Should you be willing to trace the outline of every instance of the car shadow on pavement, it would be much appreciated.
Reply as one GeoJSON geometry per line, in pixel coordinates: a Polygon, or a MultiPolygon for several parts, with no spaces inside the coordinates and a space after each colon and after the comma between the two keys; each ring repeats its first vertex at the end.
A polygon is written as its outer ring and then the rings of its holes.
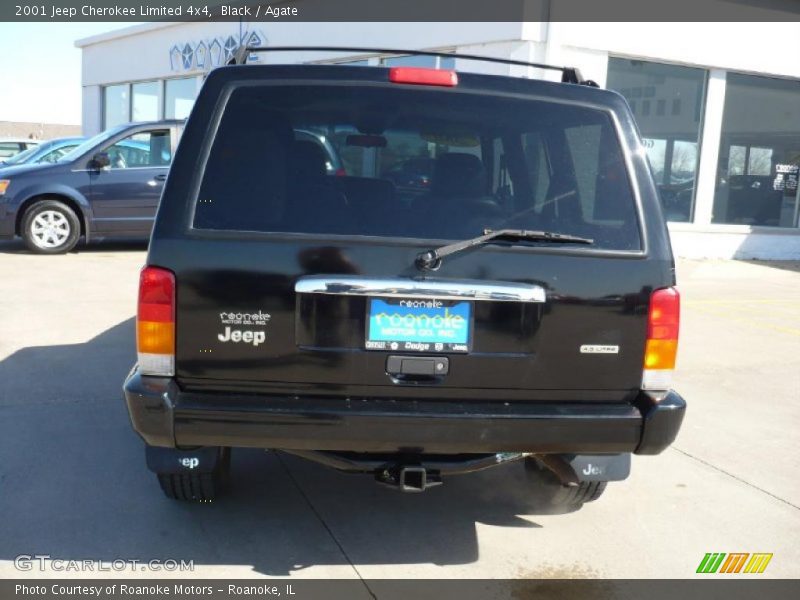
{"type": "Polygon", "coordinates": [[[27,249],[22,240],[18,239],[11,239],[7,240],[0,241],[0,253],[5,254],[22,254],[29,253],[31,252],[27,249]]]}
{"type": "MultiPolygon", "coordinates": [[[[286,575],[320,565],[327,576],[353,576],[350,564],[469,564],[479,559],[476,522],[506,527],[540,528],[530,516],[549,512],[526,485],[523,467],[512,464],[469,475],[458,476],[423,494],[404,494],[382,488],[366,476],[342,474],[292,456],[257,450],[234,451],[232,487],[224,497],[210,504],[185,504],[166,499],[145,466],[143,444],[131,429],[120,386],[134,359],[134,321],[131,317],[85,343],[22,348],[0,362],[0,561],[13,561],[18,555],[46,555],[67,561],[162,560],[191,561],[207,576],[286,575]]],[[[23,575],[6,566],[3,577],[23,575]]],[[[140,575],[161,576],[169,573],[142,570],[140,575]]]]}
{"type": "Polygon", "coordinates": [[[800,273],[800,260],[743,260],[742,262],[758,266],[768,267],[798,273],[800,273]]]}

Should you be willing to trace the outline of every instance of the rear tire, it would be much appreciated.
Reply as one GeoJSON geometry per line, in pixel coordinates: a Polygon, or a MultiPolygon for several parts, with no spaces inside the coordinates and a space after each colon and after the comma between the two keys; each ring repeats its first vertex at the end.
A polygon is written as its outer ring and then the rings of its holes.
{"type": "Polygon", "coordinates": [[[71,208],[59,200],[41,200],[36,202],[25,211],[21,224],[21,231],[22,237],[28,249],[35,253],[44,254],[59,254],[68,252],[73,249],[78,242],[81,234],[79,218],[71,208]]]}
{"type": "Polygon", "coordinates": [[[525,470],[529,481],[545,492],[546,503],[553,507],[571,508],[575,509],[579,508],[585,503],[597,500],[604,492],[608,482],[604,481],[586,481],[574,486],[563,485],[552,471],[543,466],[533,458],[525,458],[525,470]]]}
{"type": "Polygon", "coordinates": [[[579,506],[585,503],[597,500],[602,494],[606,488],[607,482],[603,481],[594,481],[590,482],[582,482],[576,486],[562,486],[556,495],[558,496],[558,503],[561,505],[568,505],[579,506]]]}
{"type": "Polygon", "coordinates": [[[216,470],[208,473],[156,473],[162,491],[168,498],[181,501],[203,503],[212,502],[227,486],[229,482],[230,464],[230,449],[225,447],[216,470]]]}

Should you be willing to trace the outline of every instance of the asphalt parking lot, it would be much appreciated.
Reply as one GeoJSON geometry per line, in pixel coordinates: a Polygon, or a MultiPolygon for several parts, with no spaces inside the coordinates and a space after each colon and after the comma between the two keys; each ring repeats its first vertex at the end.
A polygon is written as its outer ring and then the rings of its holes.
{"type": "MultiPolygon", "coordinates": [[[[368,478],[336,473],[295,458],[256,451],[239,451],[233,458],[234,488],[214,504],[190,505],[167,501],[145,466],[142,444],[130,427],[119,386],[134,360],[134,316],[137,273],[145,258],[143,245],[101,245],[56,257],[29,255],[18,242],[0,245],[0,578],[26,576],[13,567],[19,554],[46,554],[63,560],[170,559],[194,561],[194,577],[476,578],[691,577],[706,552],[769,552],[775,555],[762,577],[800,577],[800,480],[797,464],[800,434],[800,264],[683,260],[678,269],[684,307],[676,388],[686,397],[690,409],[677,443],[659,457],[635,457],[628,481],[611,485],[601,500],[569,514],[547,514],[534,498],[521,493],[522,467],[514,464],[451,480],[425,494],[405,495],[379,487],[368,478]]],[[[187,573],[86,571],[69,576],[181,576],[187,573]]],[[[31,571],[27,575],[58,577],[65,573],[31,571]]]]}

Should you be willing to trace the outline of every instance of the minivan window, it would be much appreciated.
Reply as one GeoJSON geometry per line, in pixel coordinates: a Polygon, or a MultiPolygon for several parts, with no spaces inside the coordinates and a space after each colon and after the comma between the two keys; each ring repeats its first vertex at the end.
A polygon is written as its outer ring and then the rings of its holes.
{"type": "Polygon", "coordinates": [[[118,169],[167,166],[171,163],[170,130],[139,131],[117,142],[104,150],[109,155],[110,169],[118,169]]]}
{"type": "MultiPolygon", "coordinates": [[[[4,166],[19,164],[27,160],[28,158],[39,150],[39,146],[32,146],[10,157],[4,161],[4,166]]],[[[0,149],[2,146],[0,143],[0,149]]]]}
{"type": "Polygon", "coordinates": [[[58,161],[66,155],[70,153],[78,145],[77,143],[65,146],[49,151],[38,159],[37,162],[42,163],[54,163],[58,161]]]}
{"type": "Polygon", "coordinates": [[[13,156],[25,149],[20,143],[16,142],[0,142],[0,158],[3,158],[13,156]]]}
{"type": "Polygon", "coordinates": [[[640,250],[641,246],[636,205],[616,131],[608,114],[602,110],[541,100],[425,88],[291,85],[239,87],[233,91],[226,105],[207,158],[196,203],[193,227],[202,229],[448,240],[479,236],[484,229],[516,228],[552,231],[594,239],[591,249],[640,250]],[[296,131],[313,132],[329,143],[323,145],[299,138],[296,131]],[[325,166],[333,160],[340,161],[343,167],[333,172],[325,166]]]}

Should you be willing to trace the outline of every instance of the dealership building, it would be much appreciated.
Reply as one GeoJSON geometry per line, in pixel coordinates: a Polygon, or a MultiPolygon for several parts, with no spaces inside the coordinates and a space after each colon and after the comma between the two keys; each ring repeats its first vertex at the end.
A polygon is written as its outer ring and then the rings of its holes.
{"type": "MultiPolygon", "coordinates": [[[[186,117],[208,71],[224,63],[242,43],[257,46],[350,46],[400,48],[469,54],[578,67],[585,78],[625,95],[637,120],[661,195],[676,255],[689,257],[800,259],[800,191],[798,185],[800,144],[800,23],[582,23],[558,22],[474,23],[401,23],[195,22],[187,23],[146,23],[76,41],[82,52],[82,119],[84,134],[91,135],[122,122],[186,117]]],[[[297,53],[281,55],[280,61],[441,67],[528,77],[554,77],[533,68],[436,57],[333,53],[297,53]]],[[[262,53],[251,56],[256,63],[277,60],[262,53]]]]}

